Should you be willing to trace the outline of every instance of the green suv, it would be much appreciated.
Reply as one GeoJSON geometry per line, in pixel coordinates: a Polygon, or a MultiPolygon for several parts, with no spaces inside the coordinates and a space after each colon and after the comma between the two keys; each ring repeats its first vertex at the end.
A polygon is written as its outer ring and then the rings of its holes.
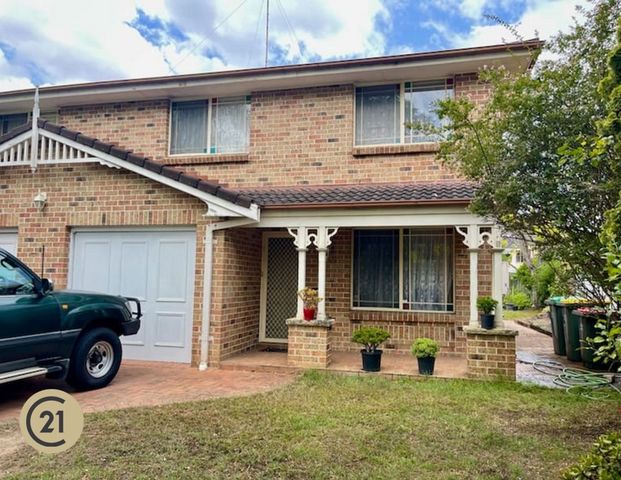
{"type": "Polygon", "coordinates": [[[53,287],[49,281],[38,276],[22,262],[5,250],[0,249],[0,383],[46,374],[49,378],[65,378],[68,383],[78,389],[84,390],[105,387],[116,375],[121,364],[122,350],[119,335],[135,335],[140,327],[141,308],[138,300],[133,298],[75,291],[53,291],[53,287]]]}

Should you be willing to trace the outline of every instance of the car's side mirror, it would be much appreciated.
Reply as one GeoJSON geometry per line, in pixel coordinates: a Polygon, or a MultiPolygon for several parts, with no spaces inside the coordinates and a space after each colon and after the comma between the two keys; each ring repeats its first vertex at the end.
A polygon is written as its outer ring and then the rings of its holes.
{"type": "Polygon", "coordinates": [[[40,296],[44,296],[48,293],[53,290],[53,284],[46,278],[42,278],[44,279],[36,279],[34,285],[35,290],[38,295],[40,296]]]}

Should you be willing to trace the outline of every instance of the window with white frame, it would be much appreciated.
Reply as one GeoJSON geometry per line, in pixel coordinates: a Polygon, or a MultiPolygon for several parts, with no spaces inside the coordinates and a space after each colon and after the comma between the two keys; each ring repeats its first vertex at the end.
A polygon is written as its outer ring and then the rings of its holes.
{"type": "Polygon", "coordinates": [[[438,101],[453,96],[453,79],[442,79],[442,80],[356,87],[356,104],[355,139],[356,145],[375,145],[432,142],[438,141],[440,136],[438,132],[445,125],[435,112],[438,101]]]}
{"type": "Polygon", "coordinates": [[[193,101],[173,102],[171,110],[171,137],[170,154],[205,154],[228,153],[243,153],[248,151],[249,139],[249,126],[250,96],[243,97],[215,98],[193,101]]]}
{"type": "Polygon", "coordinates": [[[454,250],[455,246],[454,229],[450,228],[422,229],[418,228],[405,228],[384,230],[354,230],[353,277],[353,287],[352,306],[356,308],[372,308],[448,312],[454,311],[454,250]]]}

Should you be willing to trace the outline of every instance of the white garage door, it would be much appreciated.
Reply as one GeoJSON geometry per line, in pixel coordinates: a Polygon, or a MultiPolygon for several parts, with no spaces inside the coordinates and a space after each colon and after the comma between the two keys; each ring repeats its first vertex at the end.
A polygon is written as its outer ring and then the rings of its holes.
{"type": "Polygon", "coordinates": [[[17,233],[13,231],[4,231],[0,230],[0,248],[7,250],[10,254],[16,255],[17,249],[17,233]]]}
{"type": "Polygon", "coordinates": [[[74,236],[71,269],[71,288],[75,289],[136,297],[140,299],[143,313],[141,329],[137,335],[121,338],[124,345],[124,358],[189,363],[191,359],[192,319],[194,285],[195,231],[147,231],[136,232],[98,231],[94,232],[75,232],[74,236]]]}

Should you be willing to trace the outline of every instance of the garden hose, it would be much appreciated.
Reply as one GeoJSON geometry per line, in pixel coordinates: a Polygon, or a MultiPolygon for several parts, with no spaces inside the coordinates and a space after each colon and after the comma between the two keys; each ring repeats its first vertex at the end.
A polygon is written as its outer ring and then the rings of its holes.
{"type": "Polygon", "coordinates": [[[567,393],[583,396],[595,400],[611,398],[611,389],[621,395],[621,390],[602,374],[592,372],[587,370],[565,366],[558,362],[550,360],[540,360],[532,363],[535,370],[546,375],[554,376],[553,383],[558,386],[565,389],[567,393]]]}

